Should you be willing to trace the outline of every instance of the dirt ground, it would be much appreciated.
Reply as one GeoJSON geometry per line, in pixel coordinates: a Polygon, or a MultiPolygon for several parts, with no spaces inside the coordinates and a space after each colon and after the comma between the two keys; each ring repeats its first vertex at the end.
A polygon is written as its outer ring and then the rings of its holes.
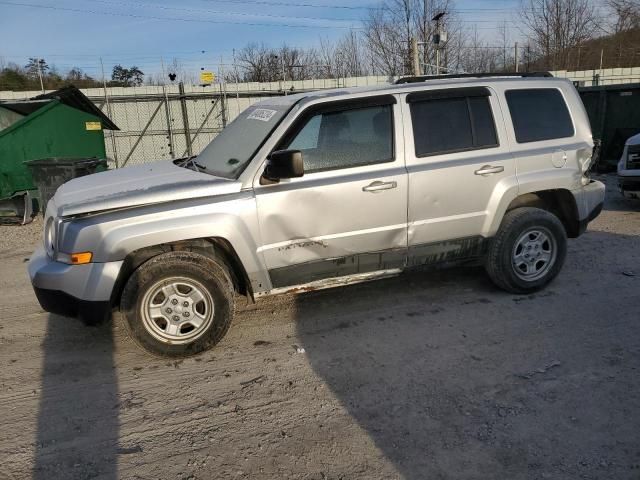
{"type": "Polygon", "coordinates": [[[0,478],[73,479],[394,479],[640,479],[640,201],[623,200],[611,187],[605,210],[582,238],[570,241],[568,258],[562,274],[543,292],[529,296],[507,295],[492,286],[481,269],[469,268],[433,273],[416,273],[338,289],[266,298],[240,312],[227,337],[213,351],[182,361],[158,360],[137,349],[117,326],[85,327],[76,320],[47,315],[40,309],[28,283],[25,264],[42,227],[0,227],[0,478]]]}

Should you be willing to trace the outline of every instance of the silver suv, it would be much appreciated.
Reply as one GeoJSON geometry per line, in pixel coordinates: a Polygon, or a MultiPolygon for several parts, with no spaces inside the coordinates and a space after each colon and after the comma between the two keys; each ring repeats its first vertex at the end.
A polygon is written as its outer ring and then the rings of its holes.
{"type": "Polygon", "coordinates": [[[29,274],[43,309],[95,322],[109,317],[113,309],[119,309],[124,326],[139,345],[159,355],[180,356],[198,353],[218,343],[230,326],[237,294],[251,298],[312,282],[317,287],[336,277],[359,279],[405,268],[481,261],[495,285],[509,292],[528,293],[544,287],[559,273],[566,256],[567,237],[578,237],[603,208],[604,184],[588,178],[593,146],[591,131],[581,100],[570,81],[551,78],[479,77],[411,81],[382,87],[332,90],[272,98],[251,106],[230,124],[196,157],[111,171],[73,180],[62,186],[46,207],[44,245],[30,258],[29,274]]]}

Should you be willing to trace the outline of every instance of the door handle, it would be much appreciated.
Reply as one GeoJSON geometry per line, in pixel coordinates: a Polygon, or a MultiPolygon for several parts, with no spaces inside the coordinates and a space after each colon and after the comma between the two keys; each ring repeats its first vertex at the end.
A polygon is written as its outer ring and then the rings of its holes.
{"type": "Polygon", "coordinates": [[[375,181],[361,189],[365,192],[376,193],[386,190],[392,189],[397,187],[397,181],[385,182],[379,181],[375,181]]]}
{"type": "Polygon", "coordinates": [[[502,166],[498,166],[484,165],[484,166],[474,172],[477,175],[487,175],[496,173],[500,173],[504,171],[504,167],[502,166]]]}

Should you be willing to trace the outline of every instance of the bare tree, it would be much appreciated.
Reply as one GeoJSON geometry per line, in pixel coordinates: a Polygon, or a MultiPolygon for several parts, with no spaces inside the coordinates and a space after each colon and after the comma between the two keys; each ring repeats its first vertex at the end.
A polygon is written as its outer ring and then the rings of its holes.
{"type": "Polygon", "coordinates": [[[44,76],[50,68],[46,61],[44,59],[38,58],[30,57],[28,63],[24,68],[27,75],[31,78],[36,78],[40,75],[44,76]]]}
{"type": "Polygon", "coordinates": [[[513,69],[514,56],[512,51],[512,47],[509,29],[508,29],[506,21],[502,21],[504,22],[498,27],[499,43],[499,54],[501,57],[501,67],[503,71],[509,71],[513,69]]]}
{"type": "Polygon", "coordinates": [[[612,33],[616,34],[634,29],[640,28],[640,0],[607,0],[606,5],[613,14],[612,33]]]}
{"type": "Polygon", "coordinates": [[[503,48],[490,45],[478,36],[477,26],[472,33],[465,40],[460,50],[459,60],[457,70],[468,73],[493,72],[499,69],[500,59],[503,48]]]}
{"type": "Polygon", "coordinates": [[[382,9],[371,10],[366,23],[364,33],[368,48],[375,70],[384,74],[392,76],[396,76],[404,73],[404,66],[406,55],[406,46],[403,39],[398,34],[393,20],[387,17],[386,12],[382,9]]]}
{"type": "Polygon", "coordinates": [[[566,68],[569,64],[569,55],[570,49],[593,37],[598,25],[594,7],[590,0],[522,0],[520,12],[522,21],[531,39],[531,43],[535,53],[544,59],[547,68],[556,69],[566,68]]]}
{"type": "Polygon", "coordinates": [[[361,76],[367,74],[367,69],[365,56],[363,50],[362,39],[353,31],[351,31],[337,41],[336,48],[336,61],[340,63],[340,67],[344,76],[361,76]]]}
{"type": "Polygon", "coordinates": [[[446,45],[440,44],[442,57],[440,65],[448,71],[456,69],[462,58],[463,35],[461,25],[454,11],[454,0],[385,0],[379,8],[371,10],[365,22],[364,34],[370,54],[376,69],[388,75],[399,75],[411,72],[411,41],[414,37],[421,45],[421,61],[425,71],[432,71],[436,62],[436,47],[433,40],[437,25],[432,19],[438,14],[444,14],[439,21],[440,29],[449,33],[446,45]]]}
{"type": "Polygon", "coordinates": [[[236,60],[240,66],[244,71],[242,75],[244,81],[255,82],[267,82],[273,80],[274,72],[272,71],[273,63],[271,58],[272,54],[269,48],[264,44],[250,43],[238,52],[236,60]]]}

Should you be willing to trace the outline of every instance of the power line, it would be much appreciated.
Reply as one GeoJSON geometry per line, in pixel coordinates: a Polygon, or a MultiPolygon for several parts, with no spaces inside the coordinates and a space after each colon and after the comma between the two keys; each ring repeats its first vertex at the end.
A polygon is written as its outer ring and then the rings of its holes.
{"type": "Polygon", "coordinates": [[[105,0],[93,0],[94,3],[101,3],[111,5],[120,5],[130,7],[138,7],[158,9],[162,10],[179,11],[199,13],[210,13],[236,16],[255,17],[264,17],[284,19],[314,20],[331,21],[338,21],[342,22],[349,21],[361,21],[361,19],[351,18],[320,17],[298,16],[292,16],[261,13],[232,12],[221,10],[200,9],[188,8],[172,7],[161,5],[154,5],[142,3],[124,2],[105,0]]]}
{"type": "Polygon", "coordinates": [[[185,22],[240,25],[272,27],[297,28],[342,29],[359,29],[359,27],[318,25],[297,25],[282,23],[265,23],[249,22],[229,21],[194,18],[162,17],[129,13],[107,12],[83,9],[57,6],[25,3],[0,1],[0,4],[5,5],[34,8],[64,11],[75,13],[86,13],[100,15],[104,15],[167,21],[180,21],[185,22]]]}
{"type": "MultiPolygon", "coordinates": [[[[386,10],[387,6],[373,5],[366,6],[338,5],[319,4],[308,2],[303,3],[299,2],[293,2],[258,0],[202,0],[209,3],[245,4],[256,5],[262,5],[272,7],[292,7],[313,8],[351,10],[386,10]]],[[[489,7],[472,7],[470,8],[447,9],[447,12],[454,13],[492,12],[497,13],[515,12],[518,8],[501,7],[503,8],[489,7]]]]}
{"type": "MultiPolygon", "coordinates": [[[[160,5],[154,5],[142,3],[125,2],[109,0],[92,0],[95,2],[110,5],[120,5],[130,7],[136,7],[149,8],[173,11],[178,11],[200,13],[210,13],[236,16],[255,17],[264,17],[284,19],[313,20],[347,22],[345,21],[357,22],[362,22],[363,18],[345,18],[325,17],[291,16],[271,14],[264,14],[240,12],[232,12],[220,10],[198,9],[191,8],[171,7],[160,5]]],[[[458,20],[462,23],[494,23],[498,20],[458,20]]],[[[500,22],[513,23],[518,23],[513,20],[500,20],[500,22]]]]}
{"type": "Polygon", "coordinates": [[[360,6],[338,5],[326,5],[310,3],[303,3],[260,0],[205,0],[203,1],[237,4],[248,4],[274,6],[297,7],[304,7],[315,8],[332,9],[363,10],[381,9],[384,7],[376,6],[360,6]]]}

